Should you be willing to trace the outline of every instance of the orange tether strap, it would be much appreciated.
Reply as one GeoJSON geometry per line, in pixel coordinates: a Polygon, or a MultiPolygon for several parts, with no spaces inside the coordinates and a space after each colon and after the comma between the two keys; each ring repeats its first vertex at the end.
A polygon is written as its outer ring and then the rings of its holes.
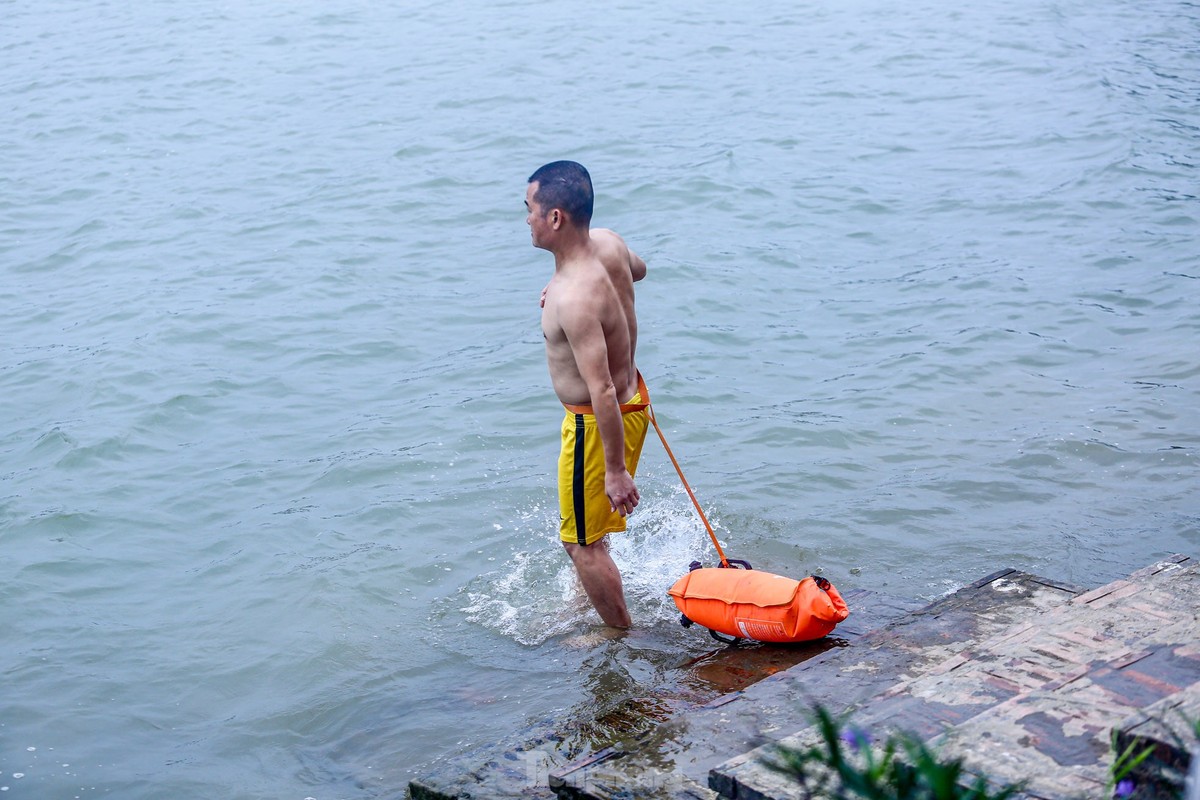
{"type": "Polygon", "coordinates": [[[648,407],[647,411],[649,418],[653,425],[692,502],[700,517],[716,549],[722,567],[729,568],[729,563],[721,547],[709,522],[695,496],[670,448],[658,423],[652,407],[648,407]]]}

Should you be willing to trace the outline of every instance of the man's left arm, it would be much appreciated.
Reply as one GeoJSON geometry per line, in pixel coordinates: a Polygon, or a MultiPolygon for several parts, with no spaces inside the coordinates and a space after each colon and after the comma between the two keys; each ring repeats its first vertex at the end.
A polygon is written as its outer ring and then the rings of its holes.
{"type": "Polygon", "coordinates": [[[634,282],[642,280],[647,275],[647,266],[644,260],[629,248],[629,259],[632,278],[634,282]]]}

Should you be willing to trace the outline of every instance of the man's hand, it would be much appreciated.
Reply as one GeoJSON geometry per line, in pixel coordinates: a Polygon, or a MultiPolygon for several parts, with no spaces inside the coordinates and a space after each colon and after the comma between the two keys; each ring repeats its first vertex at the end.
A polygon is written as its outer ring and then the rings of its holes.
{"type": "Polygon", "coordinates": [[[605,480],[605,490],[611,505],[611,510],[616,511],[623,517],[627,516],[638,504],[641,498],[632,477],[625,468],[618,472],[606,471],[605,480]]]}
{"type": "Polygon", "coordinates": [[[540,302],[539,304],[541,308],[544,308],[545,304],[548,287],[548,283],[547,286],[542,289],[540,297],[540,302]]]}

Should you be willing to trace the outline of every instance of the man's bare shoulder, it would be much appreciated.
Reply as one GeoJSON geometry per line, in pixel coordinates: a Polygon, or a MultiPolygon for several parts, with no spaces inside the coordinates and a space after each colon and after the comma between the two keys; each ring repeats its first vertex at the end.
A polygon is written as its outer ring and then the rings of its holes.
{"type": "Polygon", "coordinates": [[[610,269],[616,266],[627,268],[630,262],[630,250],[622,237],[612,230],[600,228],[590,230],[593,251],[598,258],[610,269]]]}
{"type": "Polygon", "coordinates": [[[599,244],[606,245],[616,245],[622,247],[627,247],[623,238],[613,230],[605,228],[592,228],[589,232],[590,236],[599,244]]]}
{"type": "Polygon", "coordinates": [[[626,274],[636,282],[646,276],[646,263],[631,250],[620,235],[609,229],[597,228],[590,231],[593,247],[593,251],[609,272],[612,279],[619,284],[624,284],[626,274]]]}

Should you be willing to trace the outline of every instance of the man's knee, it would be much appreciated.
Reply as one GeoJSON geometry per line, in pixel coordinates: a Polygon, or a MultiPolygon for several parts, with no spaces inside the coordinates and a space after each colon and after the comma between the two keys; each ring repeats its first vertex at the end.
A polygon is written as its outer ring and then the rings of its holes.
{"type": "Polygon", "coordinates": [[[603,537],[590,544],[584,545],[575,542],[571,542],[564,540],[561,541],[564,549],[572,561],[587,560],[594,556],[599,555],[601,551],[607,551],[607,537],[603,537]]]}

